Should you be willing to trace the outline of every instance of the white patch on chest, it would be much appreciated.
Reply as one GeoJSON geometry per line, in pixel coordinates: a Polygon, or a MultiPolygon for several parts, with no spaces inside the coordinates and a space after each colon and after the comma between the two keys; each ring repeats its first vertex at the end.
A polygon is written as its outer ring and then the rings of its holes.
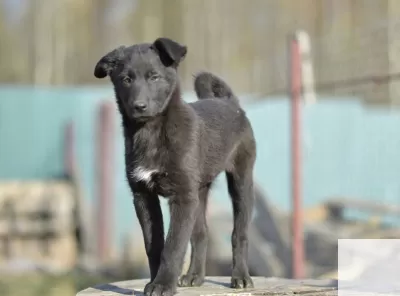
{"type": "Polygon", "coordinates": [[[135,168],[133,172],[131,172],[131,176],[137,181],[143,181],[147,183],[149,183],[153,174],[159,172],[156,170],[152,170],[144,168],[144,167],[139,166],[135,168]]]}

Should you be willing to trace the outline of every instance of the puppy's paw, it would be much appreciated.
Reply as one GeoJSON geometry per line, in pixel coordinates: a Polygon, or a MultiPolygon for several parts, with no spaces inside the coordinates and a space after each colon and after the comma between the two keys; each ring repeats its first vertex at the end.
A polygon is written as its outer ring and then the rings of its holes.
{"type": "Polygon", "coordinates": [[[231,281],[231,288],[237,289],[250,288],[254,288],[254,285],[252,280],[250,276],[248,275],[244,276],[232,276],[231,281]]]}
{"type": "Polygon", "coordinates": [[[201,286],[204,282],[204,275],[192,274],[187,274],[182,276],[181,276],[180,280],[179,278],[178,286],[183,287],[188,287],[201,286]]]}
{"type": "Polygon", "coordinates": [[[145,296],[173,296],[175,293],[175,288],[172,286],[171,285],[159,284],[151,282],[145,286],[144,293],[145,296]]]}

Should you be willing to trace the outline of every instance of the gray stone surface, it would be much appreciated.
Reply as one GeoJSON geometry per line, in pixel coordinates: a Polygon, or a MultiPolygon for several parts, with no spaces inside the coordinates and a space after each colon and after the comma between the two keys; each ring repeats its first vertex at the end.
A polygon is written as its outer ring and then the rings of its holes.
{"type": "MultiPolygon", "coordinates": [[[[276,278],[253,277],[255,289],[233,289],[229,288],[230,281],[230,277],[207,277],[206,281],[201,287],[179,288],[175,296],[194,296],[239,295],[243,296],[260,295],[272,295],[276,296],[283,295],[325,296],[330,296],[337,295],[337,280],[296,280],[276,278]]],[[[76,295],[78,296],[105,296],[138,295],[143,295],[144,285],[148,282],[147,278],[142,280],[135,280],[119,282],[101,285],[83,290],[76,295]]]]}

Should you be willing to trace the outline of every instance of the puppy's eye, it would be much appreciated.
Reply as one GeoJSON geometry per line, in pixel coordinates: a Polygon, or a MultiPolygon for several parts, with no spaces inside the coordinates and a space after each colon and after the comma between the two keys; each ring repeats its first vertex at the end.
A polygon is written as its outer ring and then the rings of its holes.
{"type": "Polygon", "coordinates": [[[158,81],[160,79],[160,75],[157,74],[157,73],[153,73],[149,76],[149,80],[152,81],[158,81]]]}
{"type": "Polygon", "coordinates": [[[128,86],[132,83],[132,79],[129,77],[124,77],[122,80],[122,81],[124,84],[124,85],[128,86]]]}

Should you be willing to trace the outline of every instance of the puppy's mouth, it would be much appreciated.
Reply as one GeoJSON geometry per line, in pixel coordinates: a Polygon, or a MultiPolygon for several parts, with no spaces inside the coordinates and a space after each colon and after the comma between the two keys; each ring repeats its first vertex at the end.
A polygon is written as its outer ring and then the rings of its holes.
{"type": "Polygon", "coordinates": [[[130,119],[135,122],[142,123],[148,122],[155,119],[161,117],[159,116],[163,116],[163,113],[147,114],[138,114],[132,113],[130,114],[129,115],[130,119]]]}
{"type": "Polygon", "coordinates": [[[139,112],[131,108],[125,108],[125,112],[129,119],[133,121],[145,121],[150,120],[153,116],[154,115],[150,113],[152,112],[146,111],[139,112]]]}
{"type": "Polygon", "coordinates": [[[135,121],[142,122],[146,121],[151,120],[154,116],[142,114],[131,114],[130,118],[135,121]]]}
{"type": "Polygon", "coordinates": [[[132,112],[127,112],[127,114],[130,119],[130,120],[138,122],[144,122],[149,121],[153,119],[157,118],[163,115],[165,113],[163,112],[138,112],[130,111],[132,112]]]}
{"type": "Polygon", "coordinates": [[[125,114],[126,114],[128,118],[132,121],[139,122],[145,122],[150,121],[153,119],[157,118],[163,114],[163,112],[152,112],[151,110],[147,110],[142,112],[138,112],[130,108],[126,108],[125,114]]]}

